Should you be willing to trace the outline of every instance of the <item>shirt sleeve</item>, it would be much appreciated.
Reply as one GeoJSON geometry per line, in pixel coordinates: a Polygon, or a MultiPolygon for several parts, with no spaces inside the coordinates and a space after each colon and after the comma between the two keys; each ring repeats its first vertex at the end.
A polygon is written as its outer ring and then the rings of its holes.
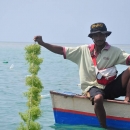
{"type": "Polygon", "coordinates": [[[129,55],[126,60],[126,65],[130,65],[130,55],[129,55]]]}
{"type": "Polygon", "coordinates": [[[81,47],[65,47],[63,48],[64,54],[64,58],[69,60],[77,64],[78,64],[80,57],[81,57],[82,49],[81,47]]]}
{"type": "Polygon", "coordinates": [[[130,54],[129,54],[122,50],[120,50],[118,60],[117,59],[117,64],[121,64],[128,65],[130,64],[129,60],[130,58],[130,54]]]}

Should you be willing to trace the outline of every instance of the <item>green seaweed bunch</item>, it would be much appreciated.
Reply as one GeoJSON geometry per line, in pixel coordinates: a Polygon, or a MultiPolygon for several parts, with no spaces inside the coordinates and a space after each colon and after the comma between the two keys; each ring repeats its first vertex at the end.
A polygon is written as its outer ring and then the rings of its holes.
{"type": "Polygon", "coordinates": [[[35,121],[41,116],[42,112],[39,106],[41,101],[41,97],[40,93],[42,92],[43,87],[42,83],[37,75],[39,70],[40,70],[40,65],[43,61],[43,59],[38,57],[38,56],[41,52],[41,48],[40,45],[36,44],[31,44],[33,45],[26,46],[25,49],[26,53],[25,54],[25,58],[27,62],[29,65],[29,70],[30,75],[26,77],[26,86],[28,86],[29,87],[27,92],[24,92],[24,96],[27,97],[28,100],[26,106],[27,104],[28,110],[22,113],[21,111],[19,114],[24,122],[21,122],[19,128],[18,126],[18,130],[41,130],[42,128],[38,122],[35,121]]]}

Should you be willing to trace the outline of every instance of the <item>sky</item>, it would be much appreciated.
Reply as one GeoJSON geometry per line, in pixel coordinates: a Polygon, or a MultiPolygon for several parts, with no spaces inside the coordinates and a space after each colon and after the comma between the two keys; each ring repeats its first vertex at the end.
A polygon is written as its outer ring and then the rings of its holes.
{"type": "Polygon", "coordinates": [[[92,43],[92,40],[88,36],[90,29],[91,24],[98,22],[102,22],[106,24],[108,31],[112,31],[112,34],[107,38],[107,42],[111,44],[130,44],[130,0],[0,0],[0,42],[18,42],[19,44],[22,42],[33,42],[33,38],[37,35],[41,35],[44,41],[50,43],[55,44],[72,43],[81,44],[92,43]]]}

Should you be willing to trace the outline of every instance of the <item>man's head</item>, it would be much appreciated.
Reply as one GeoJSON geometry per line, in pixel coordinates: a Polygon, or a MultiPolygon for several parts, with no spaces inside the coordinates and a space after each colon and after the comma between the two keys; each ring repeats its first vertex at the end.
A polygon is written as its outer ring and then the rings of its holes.
{"type": "Polygon", "coordinates": [[[106,25],[103,23],[95,23],[91,25],[90,30],[90,34],[87,36],[93,39],[94,43],[98,43],[96,44],[101,45],[105,42],[107,36],[108,36],[112,33],[109,31],[107,31],[106,25]]]}

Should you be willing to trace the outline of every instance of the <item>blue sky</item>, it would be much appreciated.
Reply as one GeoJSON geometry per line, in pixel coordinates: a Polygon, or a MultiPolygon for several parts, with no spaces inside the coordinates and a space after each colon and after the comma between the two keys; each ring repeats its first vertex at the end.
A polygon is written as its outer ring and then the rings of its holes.
{"type": "Polygon", "coordinates": [[[1,32],[0,37],[0,41],[17,42],[33,42],[33,37],[36,35],[42,35],[45,42],[62,44],[63,43],[80,43],[78,44],[92,43],[91,39],[87,37],[90,30],[90,24],[97,22],[104,22],[109,30],[107,31],[112,31],[111,36],[106,40],[111,44],[129,44],[130,38],[130,0],[10,0],[12,1],[6,0],[1,0],[0,5],[0,26],[1,32]]]}

